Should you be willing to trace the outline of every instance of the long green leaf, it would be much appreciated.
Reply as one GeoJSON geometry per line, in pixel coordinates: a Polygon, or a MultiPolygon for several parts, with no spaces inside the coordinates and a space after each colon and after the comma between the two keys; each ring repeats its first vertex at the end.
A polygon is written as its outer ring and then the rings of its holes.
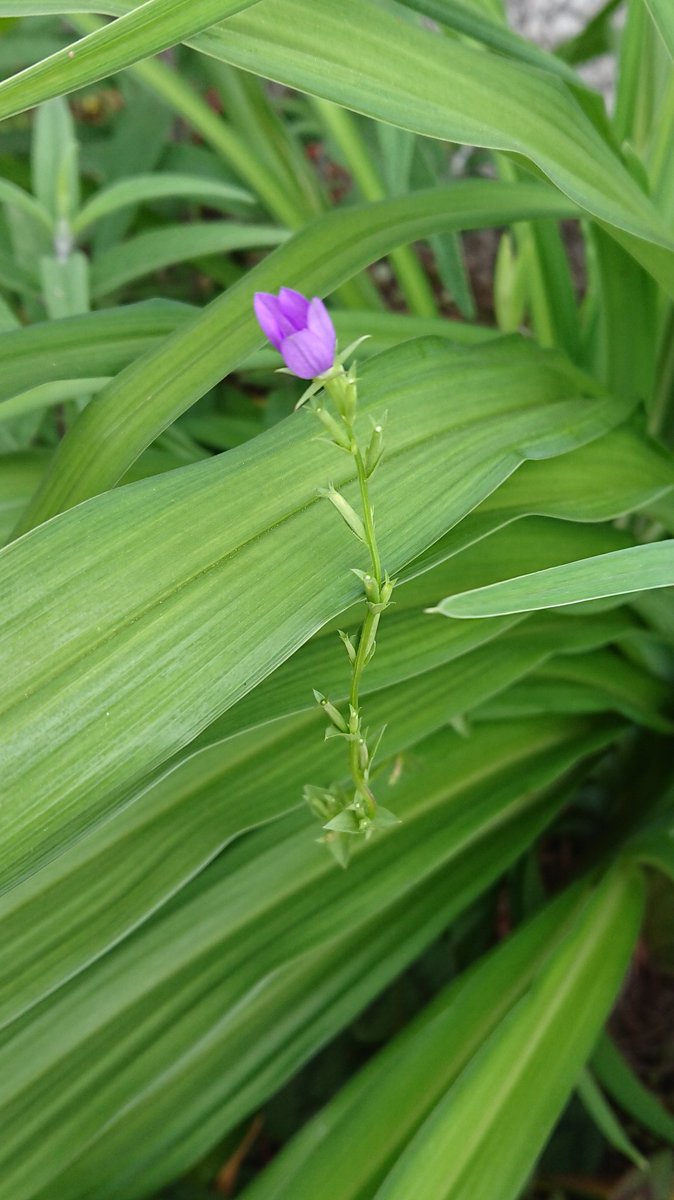
{"type": "MultiPolygon", "coordinates": [[[[568,763],[602,742],[596,733],[584,740],[575,722],[541,725],[538,748],[508,771],[499,767],[499,755],[483,756],[476,769],[493,776],[493,787],[473,786],[447,770],[448,755],[462,740],[444,730],[420,750],[422,767],[382,790],[385,803],[392,792],[404,823],[360,852],[346,875],[336,870],[311,838],[306,816],[291,816],[235,845],[136,934],[4,1033],[0,1059],[10,1061],[13,1069],[0,1072],[0,1104],[3,1110],[2,1170],[15,1200],[58,1194],[65,1200],[81,1200],[95,1184],[100,1199],[141,1195],[182,1169],[253,1108],[365,1002],[513,859],[559,807],[561,796],[541,801],[537,791],[563,764],[552,765],[550,751],[555,740],[568,763]]],[[[525,732],[512,728],[500,734],[507,759],[525,732]]]]}
{"type": "MultiPolygon", "coordinates": [[[[373,0],[343,0],[337,10],[331,0],[267,0],[252,11],[231,18],[223,28],[213,28],[193,39],[195,47],[233,65],[327,99],[380,120],[436,138],[508,151],[529,158],[569,197],[608,227],[664,286],[674,292],[674,247],[658,214],[561,81],[520,64],[487,53],[461,41],[439,37],[428,31],[407,26],[401,39],[399,20],[373,0]],[[454,83],[448,95],[447,78],[454,83]]],[[[20,86],[19,100],[7,105],[7,113],[36,102],[54,91],[20,86]]],[[[59,74],[52,86],[57,92],[67,85],[59,74]]],[[[71,12],[90,8],[73,2],[71,12]]],[[[12,15],[12,5],[0,10],[12,15]]]]}
{"type": "MultiPolygon", "coordinates": [[[[42,101],[77,89],[161,51],[258,2],[258,0],[193,0],[186,6],[183,0],[146,0],[131,11],[112,23],[0,84],[0,119],[36,105],[42,101]]],[[[67,11],[68,5],[59,5],[57,11],[67,11]]],[[[29,15],[30,5],[27,11],[24,7],[19,15],[29,15]]]]}
{"type": "Polygon", "coordinates": [[[674,61],[674,10],[668,0],[644,0],[661,35],[670,56],[674,61]]]}
{"type": "Polygon", "coordinates": [[[0,202],[19,209],[34,221],[40,229],[52,232],[52,221],[49,211],[29,193],[15,184],[10,180],[0,178],[0,202]]]}
{"type": "Polygon", "coordinates": [[[72,223],[72,231],[78,236],[101,219],[124,208],[163,199],[189,198],[194,201],[207,202],[210,207],[229,211],[232,205],[250,204],[254,201],[251,193],[239,187],[219,180],[168,172],[153,175],[140,175],[120,180],[97,193],[82,207],[72,223]]]}
{"type": "Polygon", "coordinates": [[[672,733],[672,722],[664,715],[670,698],[670,690],[667,683],[609,650],[596,650],[592,653],[559,657],[544,664],[521,682],[517,682],[503,695],[497,693],[475,714],[476,718],[501,719],[510,715],[529,716],[533,714],[619,712],[629,719],[663,733],[672,733]]]}
{"type": "Polygon", "coordinates": [[[334,101],[381,120],[433,137],[522,154],[534,162],[563,192],[612,230],[636,257],[670,289],[674,291],[674,249],[654,209],[561,81],[452,39],[438,37],[429,31],[407,27],[400,37],[400,22],[371,0],[343,0],[337,11],[330,0],[310,0],[311,20],[307,20],[308,0],[267,0],[261,7],[199,37],[195,46],[240,67],[334,101]],[[448,95],[446,80],[452,78],[452,89],[448,95]]]}
{"type": "Polygon", "coordinates": [[[608,876],[527,996],[488,1039],[471,1064],[435,1108],[377,1192],[377,1200],[407,1200],[415,1188],[429,1200],[513,1200],[518,1195],[554,1123],[565,1104],[617,992],[639,929],[643,903],[643,883],[637,874],[615,872],[608,876]],[[542,1072],[547,1086],[539,1087],[542,1072]],[[529,1119],[535,1105],[536,1121],[529,1119]]]}
{"type": "Polygon", "coordinates": [[[443,599],[432,611],[453,617],[483,617],[530,611],[659,588],[674,586],[674,540],[626,548],[600,556],[595,559],[555,567],[443,599]]]}
{"type": "Polygon", "coordinates": [[[462,0],[401,0],[405,6],[447,26],[462,35],[482,42],[489,47],[513,58],[550,72],[575,86],[582,86],[581,78],[554,54],[549,53],[518,35],[505,24],[492,20],[473,5],[462,0]]]}
{"type": "MultiPolygon", "coordinates": [[[[0,333],[0,401],[33,387],[67,378],[90,377],[94,371],[114,375],[159,344],[170,334],[196,314],[194,306],[170,300],[149,300],[54,321],[37,323],[0,333]]],[[[394,347],[404,341],[423,336],[433,336],[467,345],[492,340],[499,336],[496,330],[445,319],[414,318],[403,314],[337,311],[332,314],[341,344],[348,345],[367,327],[371,338],[359,350],[359,357],[394,347]]],[[[257,352],[246,364],[263,362],[269,366],[281,365],[282,358],[271,349],[257,352]]]]}
{"type": "Polygon", "coordinates": [[[136,279],[180,262],[191,261],[203,255],[228,253],[232,251],[277,245],[289,236],[285,231],[273,226],[249,225],[231,221],[211,221],[180,225],[171,225],[139,234],[97,255],[92,268],[92,289],[94,297],[98,299],[136,279]]]}
{"type": "MultiPolygon", "coordinates": [[[[0,927],[4,952],[12,963],[12,972],[0,985],[0,1028],[10,1023],[128,934],[219,853],[235,835],[298,808],[306,780],[327,784],[345,770],[341,746],[323,746],[319,713],[309,713],[227,739],[190,756],[101,825],[95,825],[65,853],[0,899],[0,927]]],[[[588,727],[572,747],[568,732],[582,733],[566,719],[483,725],[470,737],[445,737],[451,755],[453,786],[483,787],[495,769],[523,779],[533,761],[537,783],[556,778],[576,756],[592,748],[594,735],[588,727]]],[[[420,713],[423,688],[411,684],[391,690],[376,705],[375,720],[392,725],[386,741],[386,755],[402,754],[447,723],[440,689],[429,687],[427,702],[420,713]]]]}
{"type": "Polygon", "coordinates": [[[65,379],[89,377],[102,373],[113,375],[156,345],[195,313],[190,305],[164,300],[153,300],[58,320],[33,324],[0,334],[0,399],[4,400],[35,387],[65,379]]]}
{"type": "Polygon", "coordinates": [[[59,511],[114,484],[145,447],[195,401],[250,355],[263,340],[252,310],[254,292],[273,291],[288,283],[308,294],[326,294],[397,245],[443,229],[473,228],[532,215],[569,213],[568,205],[551,191],[538,185],[502,185],[473,180],[448,189],[436,188],[407,197],[333,212],[303,229],[158,348],[122,374],[79,419],[61,445],[43,487],[22,522],[21,532],[59,511]]]}
{"type": "Polygon", "coordinates": [[[111,380],[109,376],[67,380],[59,380],[46,384],[39,385],[27,391],[16,395],[0,403],[0,422],[4,422],[25,414],[81,397],[86,398],[99,391],[111,380]]]}
{"type": "Polygon", "coordinates": [[[401,1034],[374,1058],[337,1093],[336,1097],[311,1120],[243,1194],[246,1200],[309,1200],[330,1194],[342,1200],[360,1200],[375,1188],[417,1128],[506,1013],[518,1002],[542,967],[552,947],[560,940],[585,897],[575,888],[560,897],[447,988],[401,1034]]]}
{"type": "MultiPolygon", "coordinates": [[[[287,657],[318,627],[356,598],[359,589],[350,569],[360,556],[350,533],[316,491],[330,477],[357,503],[351,468],[332,447],[315,444],[312,420],[303,412],[229,454],[96,498],[0,551],[0,575],[5,597],[2,613],[5,676],[0,723],[5,729],[3,775],[11,801],[2,850],[2,873],[14,874],[43,850],[63,842],[81,828],[83,813],[105,812],[132,784],[175,752],[287,657]]],[[[395,572],[516,469],[523,457],[558,454],[599,435],[621,418],[620,405],[613,399],[576,398],[566,375],[533,348],[516,342],[474,352],[431,341],[411,342],[363,367],[363,421],[387,408],[389,452],[374,483],[384,562],[395,572]],[[438,471],[448,482],[438,490],[438,471]]]]}
{"type": "MultiPolygon", "coordinates": [[[[411,701],[421,703],[425,686],[430,704],[437,689],[442,698],[442,713],[445,721],[465,716],[475,707],[543,665],[552,655],[581,654],[634,634],[635,624],[621,613],[575,620],[530,619],[505,631],[499,621],[486,623],[483,643],[479,638],[480,621],[452,626],[448,636],[446,623],[430,620],[425,613],[411,612],[391,617],[381,639],[377,659],[363,684],[362,695],[371,697],[408,679],[418,679],[419,687],[411,701]],[[455,628],[469,636],[455,637],[455,628]]],[[[335,703],[347,700],[347,685],[341,660],[334,655],[334,639],[321,637],[304,646],[268,679],[213,724],[200,737],[208,742],[273,718],[310,710],[314,701],[306,679],[318,680],[335,703]]],[[[379,718],[378,703],[369,701],[367,706],[377,715],[376,726],[386,722],[379,718]]],[[[654,690],[652,701],[663,701],[660,691],[654,690]]]]}
{"type": "MultiPolygon", "coordinates": [[[[603,439],[550,462],[528,462],[459,524],[407,569],[405,577],[445,560],[510,523],[539,514],[566,522],[590,522],[609,521],[645,507],[670,494],[674,486],[674,464],[671,457],[628,425],[614,430],[603,439]]],[[[518,574],[554,565],[553,561],[537,564],[532,561],[527,567],[514,566],[518,574]]],[[[542,525],[540,553],[545,555],[547,536],[542,525]]],[[[575,557],[571,538],[569,562],[575,557]]],[[[619,542],[605,549],[620,549],[619,542]]]]}
{"type": "Polygon", "coordinates": [[[577,1090],[578,1095],[589,1115],[608,1143],[631,1161],[640,1170],[647,1174],[649,1168],[648,1161],[636,1148],[613,1110],[607,1101],[591,1072],[586,1068],[581,1075],[577,1090]]]}
{"type": "Polygon", "coordinates": [[[602,1085],[625,1112],[630,1114],[644,1127],[674,1146],[674,1116],[665,1109],[655,1094],[645,1087],[608,1035],[604,1033],[593,1053],[592,1065],[602,1085]]]}

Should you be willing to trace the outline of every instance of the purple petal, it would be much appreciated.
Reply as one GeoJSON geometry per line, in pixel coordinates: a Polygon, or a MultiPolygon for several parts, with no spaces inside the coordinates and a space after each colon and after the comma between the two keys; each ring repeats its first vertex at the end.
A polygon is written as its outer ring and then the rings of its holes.
{"type": "Polygon", "coordinates": [[[282,341],[293,332],[294,328],[283,314],[277,297],[272,294],[259,292],[254,295],[254,308],[255,314],[264,334],[276,349],[280,351],[282,341]]]}
{"type": "Polygon", "coordinates": [[[321,298],[315,297],[310,301],[307,317],[307,326],[310,332],[320,338],[332,365],[334,360],[336,345],[336,333],[329,314],[321,298]]]}
{"type": "Polygon", "coordinates": [[[291,288],[283,287],[279,290],[278,303],[283,315],[292,326],[292,332],[298,332],[307,327],[307,317],[309,306],[309,301],[305,296],[291,288]]]}
{"type": "Polygon", "coordinates": [[[287,366],[292,373],[303,379],[311,379],[326,371],[333,365],[334,354],[329,352],[321,338],[307,330],[303,330],[283,340],[281,351],[287,366]]]}

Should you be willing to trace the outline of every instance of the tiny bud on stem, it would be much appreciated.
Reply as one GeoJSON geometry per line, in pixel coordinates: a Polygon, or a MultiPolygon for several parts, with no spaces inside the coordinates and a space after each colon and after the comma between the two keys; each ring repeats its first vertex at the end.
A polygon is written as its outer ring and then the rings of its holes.
{"type": "Polygon", "coordinates": [[[365,461],[365,471],[367,479],[372,476],[382,457],[384,441],[382,424],[376,424],[373,429],[370,441],[366,452],[365,461]]]}

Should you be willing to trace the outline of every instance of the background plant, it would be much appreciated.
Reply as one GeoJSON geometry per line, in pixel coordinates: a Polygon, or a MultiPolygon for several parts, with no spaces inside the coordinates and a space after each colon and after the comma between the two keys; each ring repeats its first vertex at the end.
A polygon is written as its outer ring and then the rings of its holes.
{"type": "MultiPolygon", "coordinates": [[[[3,835],[0,856],[2,1181],[11,1200],[149,1197],[203,1160],[207,1187],[225,1158],[245,1195],[508,1200],[523,1194],[577,1194],[544,1145],[574,1093],[586,1114],[580,1122],[632,1160],[654,1195],[669,1196],[672,1117],[602,1029],[617,997],[643,979],[644,962],[671,970],[673,547],[674,44],[667,0],[630,0],[620,34],[606,5],[582,36],[548,55],[509,30],[497,0],[256,0],[149,0],[144,4],[1,0],[0,240],[0,461],[3,835]],[[340,704],[349,698],[349,664],[333,636],[362,619],[352,540],[318,493],[330,480],[354,507],[359,491],[354,459],[316,441],[314,423],[291,413],[301,389],[279,375],[253,316],[253,294],[287,285],[329,300],[341,344],[372,335],[358,350],[360,441],[386,410],[386,455],[370,483],[381,560],[397,583],[382,642],[361,683],[370,728],[386,726],[376,798],[400,818],[338,871],[319,846],[301,790],[348,779],[340,738],[323,744],[314,684],[340,704]],[[256,1114],[281,1089],[295,1138],[256,1179],[242,1162],[256,1114]],[[462,257],[465,230],[499,229],[490,314],[462,257]],[[616,102],[610,119],[574,67],[608,45],[620,56],[616,102]],[[365,1064],[357,1029],[385,1047],[365,1064]]],[[[199,1172],[177,1194],[200,1195],[199,1172]]]]}

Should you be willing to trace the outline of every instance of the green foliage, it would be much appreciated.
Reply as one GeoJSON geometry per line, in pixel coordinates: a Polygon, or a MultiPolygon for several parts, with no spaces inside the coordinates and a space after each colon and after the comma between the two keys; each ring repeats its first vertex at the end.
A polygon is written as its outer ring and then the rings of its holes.
{"type": "MultiPolygon", "coordinates": [[[[611,31],[612,3],[556,55],[532,46],[507,27],[500,4],[462,0],[146,0],[1,2],[0,163],[0,767],[4,821],[0,857],[0,1178],[10,1200],[143,1200],[213,1153],[227,1157],[246,1199],[511,1200],[530,1195],[528,1181],[575,1092],[581,1121],[644,1175],[656,1140],[672,1145],[672,1117],[603,1029],[631,962],[648,960],[648,922],[633,960],[649,880],[674,876],[671,689],[674,678],[674,189],[674,65],[668,0],[631,0],[624,32],[611,31]],[[326,298],[351,370],[334,372],[299,413],[300,385],[283,375],[253,316],[253,294],[287,286],[326,298]],[[292,1137],[264,1170],[241,1165],[248,1122],[290,1084],[304,1097],[292,1137]],[[386,1046],[341,1062],[338,1083],[307,1093],[307,1063],[330,1043],[338,1054],[374,1002],[383,1007],[386,1046]],[[609,115],[573,66],[618,43],[617,108],[609,115]],[[466,232],[499,229],[491,291],[486,300],[466,232]],[[317,813],[340,860],[353,859],[342,871],[320,845],[317,813]],[[413,1013],[390,997],[411,990],[413,1013]]],[[[664,883],[657,900],[671,921],[672,889],[664,883]]]]}

